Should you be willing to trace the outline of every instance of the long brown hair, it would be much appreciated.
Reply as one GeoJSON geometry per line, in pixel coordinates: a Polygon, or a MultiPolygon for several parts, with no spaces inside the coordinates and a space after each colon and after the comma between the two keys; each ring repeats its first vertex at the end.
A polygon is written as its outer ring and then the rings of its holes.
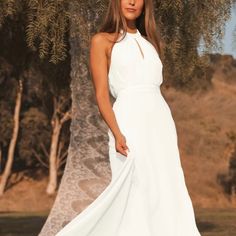
{"type": "MultiPolygon", "coordinates": [[[[142,12],[138,18],[136,20],[136,26],[140,33],[145,36],[150,43],[154,46],[158,53],[161,59],[160,35],[157,31],[157,28],[154,15],[153,8],[154,10],[153,1],[151,0],[144,0],[144,4],[142,12]]],[[[100,28],[99,32],[116,33],[118,34],[120,31],[122,29],[126,35],[127,30],[127,26],[125,18],[122,13],[121,11],[120,0],[110,0],[108,7],[107,13],[105,17],[104,21],[100,28]]]]}

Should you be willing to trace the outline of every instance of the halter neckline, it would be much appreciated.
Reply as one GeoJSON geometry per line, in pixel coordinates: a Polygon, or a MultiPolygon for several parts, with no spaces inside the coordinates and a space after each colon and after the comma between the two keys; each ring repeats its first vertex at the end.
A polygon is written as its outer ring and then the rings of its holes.
{"type": "MultiPolygon", "coordinates": [[[[141,36],[141,34],[138,29],[137,29],[135,33],[126,32],[126,35],[132,37],[136,38],[137,37],[141,36]]],[[[119,31],[123,34],[124,31],[122,29],[119,31]]]]}

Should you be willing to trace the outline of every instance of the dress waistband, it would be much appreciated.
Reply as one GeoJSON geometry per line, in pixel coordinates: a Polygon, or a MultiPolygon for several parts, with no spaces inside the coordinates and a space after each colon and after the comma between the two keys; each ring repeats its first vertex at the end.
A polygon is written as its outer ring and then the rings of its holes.
{"type": "Polygon", "coordinates": [[[141,84],[137,85],[132,85],[124,88],[119,91],[117,95],[117,98],[122,95],[126,94],[130,94],[134,92],[138,92],[139,94],[139,92],[143,93],[147,92],[148,93],[161,93],[160,86],[158,85],[152,85],[141,84]]]}

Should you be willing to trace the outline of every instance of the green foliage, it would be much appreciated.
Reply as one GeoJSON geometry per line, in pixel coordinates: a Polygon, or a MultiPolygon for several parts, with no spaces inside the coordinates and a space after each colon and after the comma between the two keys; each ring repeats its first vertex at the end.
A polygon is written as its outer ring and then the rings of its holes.
{"type": "Polygon", "coordinates": [[[206,1],[190,0],[186,1],[178,0],[169,2],[157,0],[157,6],[155,10],[157,18],[157,22],[161,30],[161,34],[165,45],[164,54],[165,73],[170,83],[178,87],[187,86],[187,87],[191,84],[200,82],[206,85],[211,77],[211,73],[204,73],[209,70],[209,58],[206,56],[199,56],[198,48],[201,42],[203,54],[209,53],[210,51],[221,47],[221,42],[224,34],[225,22],[229,19],[233,0],[212,0],[206,1]],[[196,71],[200,72],[205,75],[201,78],[196,75],[196,71]]]}
{"type": "Polygon", "coordinates": [[[11,138],[12,131],[13,127],[12,113],[11,108],[7,102],[8,101],[1,101],[0,106],[1,113],[0,114],[0,134],[1,132],[0,139],[0,145],[4,147],[8,145],[9,141],[11,138]]]}
{"type": "Polygon", "coordinates": [[[69,27],[69,23],[70,15],[68,11],[68,1],[64,0],[2,0],[0,3],[0,27],[2,27],[6,18],[11,16],[11,18],[16,17],[17,13],[25,13],[26,29],[26,40],[29,47],[33,50],[38,50],[39,55],[42,59],[48,57],[50,62],[57,63],[64,60],[66,58],[68,47],[67,39],[67,35],[69,27]]]}
{"type": "Polygon", "coordinates": [[[44,58],[48,55],[51,55],[50,62],[57,63],[58,61],[62,61],[66,58],[67,44],[65,38],[66,32],[68,31],[69,15],[67,8],[67,1],[63,0],[56,0],[58,1],[50,0],[39,1],[37,0],[30,0],[27,4],[28,9],[27,12],[27,16],[28,24],[26,28],[26,37],[28,45],[35,50],[38,46],[40,58],[44,58]]]}
{"type": "Polygon", "coordinates": [[[226,132],[226,135],[229,141],[229,148],[231,145],[231,150],[227,159],[229,159],[228,170],[228,172],[218,174],[217,178],[218,182],[223,188],[225,192],[225,193],[229,194],[234,198],[236,194],[236,134],[234,130],[228,130],[230,131],[226,132]]]}
{"type": "MultiPolygon", "coordinates": [[[[195,0],[182,1],[184,0],[169,1],[153,0],[155,6],[154,10],[158,26],[160,30],[164,45],[164,66],[165,76],[171,84],[178,87],[189,86],[194,83],[206,84],[210,84],[211,73],[209,73],[209,61],[207,57],[199,55],[198,49],[201,43],[202,53],[204,54],[216,49],[220,49],[223,35],[225,30],[225,23],[230,17],[231,9],[236,0],[211,0],[207,1],[195,0]],[[196,71],[204,76],[201,78],[195,75],[196,71]]],[[[65,60],[68,50],[68,31],[71,19],[78,21],[80,25],[85,25],[84,30],[94,28],[93,22],[101,22],[104,16],[106,8],[109,0],[83,1],[74,0],[72,4],[65,0],[3,0],[0,4],[0,27],[6,17],[12,16],[21,10],[25,12],[26,18],[26,40],[28,45],[34,50],[38,50],[40,58],[47,58],[54,63],[65,60]],[[82,9],[77,15],[73,9],[82,9]],[[73,19],[74,15],[79,16],[78,19],[73,19]],[[88,22],[84,19],[89,19],[88,22]]],[[[81,32],[81,26],[80,29],[80,45],[83,47],[89,39],[86,32],[81,32]]]]}
{"type": "Polygon", "coordinates": [[[14,0],[1,0],[0,3],[0,26],[1,28],[4,23],[4,19],[5,21],[6,17],[10,17],[14,16],[15,12],[16,13],[18,5],[17,4],[18,0],[17,2],[14,0]]]}
{"type": "Polygon", "coordinates": [[[33,152],[37,153],[37,158],[39,155],[42,160],[47,160],[44,162],[48,162],[47,159],[48,158],[47,154],[43,152],[49,150],[50,144],[50,121],[46,115],[36,107],[31,107],[22,115],[21,124],[20,122],[21,130],[21,137],[18,143],[18,148],[21,159],[25,161],[27,165],[31,165],[36,162],[37,159],[35,158],[33,152]]]}
{"type": "Polygon", "coordinates": [[[11,138],[13,127],[13,120],[14,106],[12,106],[15,102],[15,96],[17,85],[17,81],[13,78],[12,77],[13,70],[13,66],[8,63],[7,62],[4,58],[0,57],[0,110],[0,144],[2,147],[6,147],[9,143],[9,141],[11,138]]]}

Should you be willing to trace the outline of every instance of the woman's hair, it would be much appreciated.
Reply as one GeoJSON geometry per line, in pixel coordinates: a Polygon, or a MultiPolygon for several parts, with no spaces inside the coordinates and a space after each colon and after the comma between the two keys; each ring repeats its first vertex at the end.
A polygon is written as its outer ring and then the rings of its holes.
{"type": "MultiPolygon", "coordinates": [[[[158,53],[161,58],[161,56],[160,38],[158,33],[153,11],[154,8],[152,0],[144,0],[144,4],[142,12],[138,18],[136,20],[136,26],[142,35],[146,36],[147,40],[154,46],[158,53]]],[[[120,0],[110,0],[106,16],[104,21],[100,28],[99,32],[117,33],[117,36],[121,29],[122,29],[126,35],[127,30],[127,26],[125,18],[122,13],[121,11],[120,0]]]]}

